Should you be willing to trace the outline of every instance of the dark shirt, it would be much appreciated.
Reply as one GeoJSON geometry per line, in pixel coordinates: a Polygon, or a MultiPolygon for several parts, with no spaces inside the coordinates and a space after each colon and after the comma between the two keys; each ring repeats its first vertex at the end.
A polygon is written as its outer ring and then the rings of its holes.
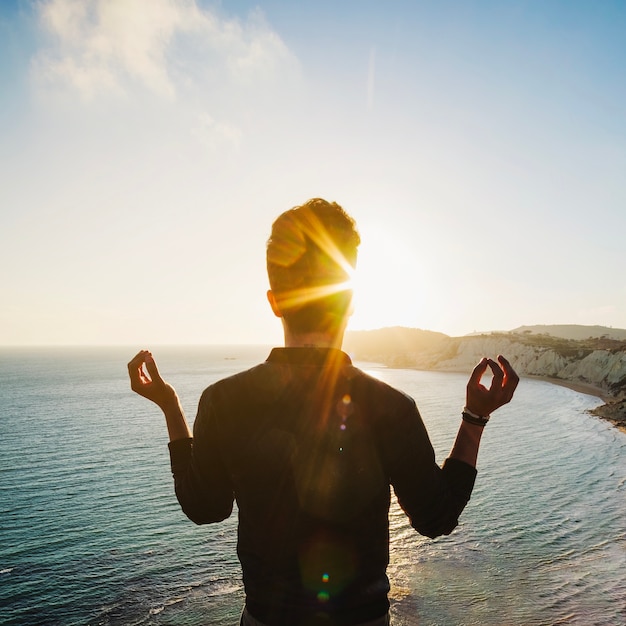
{"type": "Polygon", "coordinates": [[[389,511],[391,486],[415,530],[430,537],[451,533],[470,496],[476,475],[475,468],[451,458],[441,468],[436,464],[433,448],[413,399],[352,366],[349,356],[339,350],[308,348],[274,348],[266,362],[209,386],[202,394],[192,438],[169,443],[177,497],[185,514],[197,524],[217,522],[229,517],[236,499],[239,514],[238,555],[242,566],[247,608],[253,616],[266,624],[281,626],[309,623],[317,613],[329,624],[349,625],[381,617],[388,609],[389,511]]]}

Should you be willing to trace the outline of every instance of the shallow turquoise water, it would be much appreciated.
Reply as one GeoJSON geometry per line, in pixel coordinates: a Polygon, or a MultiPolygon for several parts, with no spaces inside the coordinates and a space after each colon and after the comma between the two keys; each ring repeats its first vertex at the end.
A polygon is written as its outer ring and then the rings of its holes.
{"type": "MultiPolygon", "coordinates": [[[[183,516],[173,495],[165,428],[158,409],[130,392],[124,365],[134,352],[126,348],[0,350],[0,607],[0,624],[21,625],[236,624],[242,603],[240,573],[235,554],[236,516],[219,525],[197,527],[183,516]]],[[[597,399],[542,382],[522,380],[513,403],[497,413],[484,434],[477,486],[459,527],[451,536],[431,541],[414,533],[396,506],[391,511],[392,542],[390,573],[394,625],[494,625],[571,624],[609,626],[626,624],[626,435],[584,412],[599,403],[597,399]]],[[[415,396],[441,462],[445,458],[457,429],[466,376],[363,366],[372,373],[415,396]]],[[[155,348],[163,374],[176,386],[191,419],[201,390],[214,380],[264,359],[267,348],[155,348]]]]}

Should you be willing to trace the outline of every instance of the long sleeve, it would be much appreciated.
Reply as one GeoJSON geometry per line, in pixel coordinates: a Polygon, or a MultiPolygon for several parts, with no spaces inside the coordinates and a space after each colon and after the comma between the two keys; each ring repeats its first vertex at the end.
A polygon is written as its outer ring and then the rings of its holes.
{"type": "Polygon", "coordinates": [[[420,533],[431,538],[444,534],[450,534],[457,525],[459,517],[470,498],[476,476],[476,469],[461,461],[449,457],[441,468],[436,464],[434,451],[418,410],[411,400],[411,405],[395,416],[389,434],[388,445],[390,452],[390,478],[400,505],[410,518],[411,525],[420,533]]]}
{"type": "Polygon", "coordinates": [[[194,437],[170,442],[169,447],[172,472],[174,477],[176,495],[184,513],[197,524],[202,524],[218,522],[229,517],[232,511],[234,499],[233,487],[228,473],[222,460],[218,430],[210,406],[210,399],[206,391],[201,399],[194,427],[194,437]]]}

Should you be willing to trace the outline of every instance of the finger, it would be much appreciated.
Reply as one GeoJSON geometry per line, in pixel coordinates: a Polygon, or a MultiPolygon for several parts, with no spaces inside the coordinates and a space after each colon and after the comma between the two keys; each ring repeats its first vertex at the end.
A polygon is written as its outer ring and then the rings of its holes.
{"type": "Polygon", "coordinates": [[[146,357],[149,352],[145,350],[141,350],[128,364],[128,371],[132,390],[140,394],[143,387],[151,382],[150,380],[144,371],[143,367],[146,357]]]}
{"type": "Polygon", "coordinates": [[[468,386],[478,386],[482,377],[486,370],[488,366],[488,358],[483,358],[475,367],[471,374],[470,378],[468,382],[468,386]]]}
{"type": "Polygon", "coordinates": [[[128,364],[128,370],[131,375],[136,372],[144,361],[147,350],[142,350],[134,356],[128,364]]]}
{"type": "Polygon", "coordinates": [[[501,355],[498,355],[498,360],[501,364],[504,371],[506,380],[510,380],[516,384],[519,382],[519,377],[507,359],[501,355]]]}
{"type": "Polygon", "coordinates": [[[147,371],[152,380],[152,381],[163,382],[163,380],[159,373],[158,368],[154,359],[150,353],[148,353],[145,358],[145,363],[147,371]]]}
{"type": "Polygon", "coordinates": [[[510,386],[514,390],[519,382],[519,376],[512,367],[507,359],[505,359],[502,355],[498,355],[498,359],[502,365],[504,371],[505,377],[505,386],[510,386]]]}
{"type": "Polygon", "coordinates": [[[500,355],[498,359],[502,364],[505,374],[505,379],[503,388],[506,398],[505,402],[509,402],[512,398],[519,381],[519,377],[510,364],[505,358],[500,355]]]}
{"type": "Polygon", "coordinates": [[[145,369],[144,364],[142,363],[139,368],[138,372],[139,378],[141,382],[143,385],[147,385],[151,383],[152,379],[149,375],[145,369]]]}
{"type": "Polygon", "coordinates": [[[492,372],[493,376],[490,387],[490,391],[495,390],[501,389],[503,385],[504,376],[504,372],[497,362],[491,359],[488,359],[488,365],[492,372]]]}

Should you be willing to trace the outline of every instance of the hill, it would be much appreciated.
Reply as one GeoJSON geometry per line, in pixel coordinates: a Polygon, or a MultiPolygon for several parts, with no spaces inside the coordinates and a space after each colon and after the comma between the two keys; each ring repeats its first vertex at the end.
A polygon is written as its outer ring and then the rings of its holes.
{"type": "Polygon", "coordinates": [[[582,340],[590,338],[607,338],[622,341],[626,341],[626,329],[616,329],[609,327],[594,325],[595,326],[568,324],[567,325],[542,325],[522,326],[511,331],[512,333],[529,334],[542,334],[567,339],[578,340],[582,340]]]}

